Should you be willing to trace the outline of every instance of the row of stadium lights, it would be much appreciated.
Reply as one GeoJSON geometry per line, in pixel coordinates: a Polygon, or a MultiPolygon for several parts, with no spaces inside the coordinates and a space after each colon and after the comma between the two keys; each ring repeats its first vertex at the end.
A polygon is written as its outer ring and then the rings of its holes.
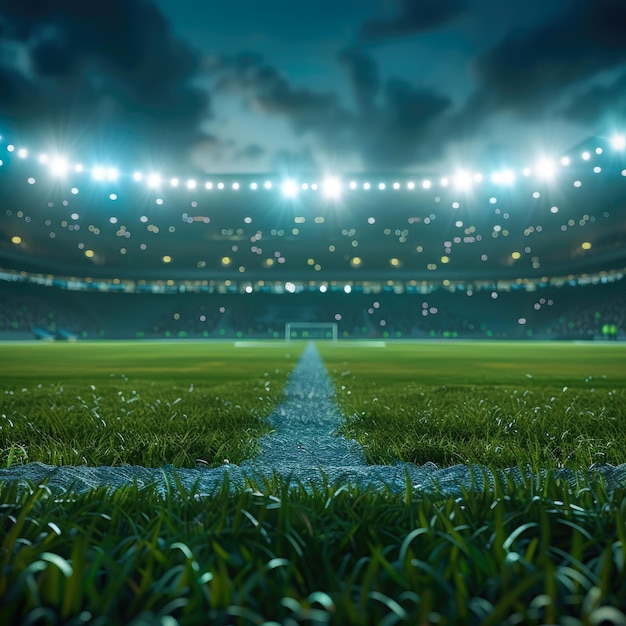
{"type": "MultiPolygon", "coordinates": [[[[322,191],[327,197],[338,197],[343,190],[343,183],[338,177],[330,176],[321,183],[299,183],[292,179],[284,180],[279,187],[285,197],[294,197],[301,191],[322,191]]],[[[46,154],[40,154],[37,161],[47,166],[54,177],[64,178],[72,168],[77,173],[85,172],[83,164],[76,164],[72,167],[65,158],[59,156],[51,157],[46,154]]],[[[443,189],[451,185],[460,190],[468,190],[474,184],[481,184],[485,177],[480,173],[472,174],[464,170],[451,177],[441,177],[438,182],[443,189]]],[[[91,176],[96,182],[117,182],[121,176],[119,170],[114,167],[95,166],[91,170],[91,176]]],[[[540,179],[549,180],[556,174],[558,167],[551,159],[543,158],[537,164],[533,173],[540,179]]],[[[375,185],[367,181],[360,183],[353,180],[348,185],[348,189],[355,190],[360,187],[366,191],[376,187],[382,192],[389,187],[396,191],[404,186],[397,181],[389,185],[383,181],[375,185]]],[[[146,175],[141,172],[135,172],[131,178],[136,182],[145,182],[150,189],[159,189],[164,183],[160,174],[152,173],[146,175]]],[[[506,186],[514,184],[517,176],[512,169],[503,169],[491,174],[491,183],[506,186]]],[[[626,135],[615,135],[610,142],[614,150],[621,151],[626,148],[626,135]]],[[[253,192],[258,189],[273,190],[274,184],[270,179],[262,183],[251,182],[249,187],[253,192]]],[[[26,159],[30,155],[26,148],[16,148],[12,143],[6,148],[9,153],[16,153],[19,158],[26,159]]],[[[214,183],[210,181],[204,184],[206,190],[223,190],[228,186],[223,182],[214,183]]],[[[197,190],[198,182],[194,179],[189,179],[183,184],[190,190],[197,190]]],[[[421,181],[421,187],[427,190],[432,188],[434,184],[429,178],[421,181]]],[[[572,162],[570,157],[565,156],[560,159],[560,165],[567,168],[572,162]]],[[[182,184],[179,178],[174,177],[169,180],[170,186],[176,188],[182,184]]],[[[520,171],[525,178],[531,176],[533,172],[532,168],[526,167],[520,171]]],[[[592,152],[584,151],[581,155],[582,161],[589,161],[592,157],[592,152]]],[[[409,190],[414,190],[417,186],[414,181],[408,181],[404,187],[409,190]]],[[[238,191],[241,187],[240,182],[234,182],[230,184],[231,190],[238,191]]],[[[598,146],[594,152],[600,156],[604,150],[598,146]]],[[[626,177],[626,168],[621,174],[626,177]]]]}

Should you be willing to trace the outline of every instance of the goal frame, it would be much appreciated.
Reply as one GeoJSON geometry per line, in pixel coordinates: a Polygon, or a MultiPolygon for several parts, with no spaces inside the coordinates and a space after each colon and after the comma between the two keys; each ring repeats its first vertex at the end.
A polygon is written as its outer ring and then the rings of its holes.
{"type": "Polygon", "coordinates": [[[311,322],[289,321],[285,323],[285,340],[288,342],[292,340],[292,331],[299,330],[303,332],[308,329],[313,329],[319,332],[321,330],[326,329],[331,331],[331,338],[326,337],[325,335],[320,337],[303,337],[301,336],[293,339],[312,339],[329,340],[335,342],[338,340],[338,326],[337,322],[311,322]]]}

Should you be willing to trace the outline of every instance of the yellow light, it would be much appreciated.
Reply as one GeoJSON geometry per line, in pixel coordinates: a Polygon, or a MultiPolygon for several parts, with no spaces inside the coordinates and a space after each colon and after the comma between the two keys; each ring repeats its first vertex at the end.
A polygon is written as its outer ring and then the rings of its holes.
{"type": "Polygon", "coordinates": [[[221,260],[222,265],[226,266],[230,265],[231,261],[230,257],[226,256],[223,256],[221,260]]]}
{"type": "Polygon", "coordinates": [[[583,242],[581,247],[583,248],[581,249],[587,250],[591,249],[592,245],[590,242],[583,242]]]}
{"type": "Polygon", "coordinates": [[[390,261],[391,265],[395,267],[399,266],[399,260],[396,258],[391,258],[390,261]]]}
{"type": "Polygon", "coordinates": [[[88,250],[85,250],[85,256],[89,258],[93,258],[94,254],[94,251],[90,249],[86,249],[88,250]]]}
{"type": "Polygon", "coordinates": [[[355,267],[357,267],[361,265],[362,261],[360,257],[355,257],[351,260],[351,264],[355,267]]]}
{"type": "Polygon", "coordinates": [[[22,243],[22,240],[20,236],[14,236],[10,239],[13,244],[18,245],[22,243]]]}
{"type": "Polygon", "coordinates": [[[449,263],[449,257],[444,255],[444,256],[441,257],[441,263],[445,264],[449,263]]]}
{"type": "Polygon", "coordinates": [[[514,260],[517,260],[521,258],[521,253],[517,251],[516,251],[511,254],[513,255],[511,255],[514,260]]]}
{"type": "Polygon", "coordinates": [[[166,255],[162,257],[162,261],[165,263],[170,263],[172,259],[171,256],[167,255],[166,255]]]}

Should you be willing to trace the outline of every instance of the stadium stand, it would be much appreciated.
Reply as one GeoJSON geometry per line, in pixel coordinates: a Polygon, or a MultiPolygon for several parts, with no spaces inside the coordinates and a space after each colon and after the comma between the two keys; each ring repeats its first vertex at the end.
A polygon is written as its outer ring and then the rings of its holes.
{"type": "Polygon", "coordinates": [[[340,197],[329,197],[322,182],[302,182],[295,197],[282,195],[280,178],[222,176],[192,185],[146,184],[146,177],[122,175],[114,180],[95,179],[88,171],[71,171],[61,178],[45,167],[46,160],[26,157],[5,139],[0,140],[0,184],[5,198],[0,209],[0,336],[52,338],[204,338],[283,337],[287,321],[338,323],[340,337],[426,338],[615,339],[624,338],[624,273],[626,269],[626,181],[625,156],[605,139],[593,138],[561,160],[552,179],[539,170],[517,170],[514,181],[487,175],[436,177],[411,176],[345,177],[340,197]]]}

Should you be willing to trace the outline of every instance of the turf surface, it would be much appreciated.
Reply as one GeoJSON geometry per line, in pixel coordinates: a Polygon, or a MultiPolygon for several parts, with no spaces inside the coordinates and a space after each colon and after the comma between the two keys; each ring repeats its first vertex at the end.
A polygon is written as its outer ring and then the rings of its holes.
{"type": "Polygon", "coordinates": [[[5,391],[0,396],[0,464],[4,466],[36,461],[54,465],[113,465],[128,464],[158,467],[169,464],[181,467],[194,467],[199,463],[213,466],[222,464],[225,459],[237,463],[255,454],[259,437],[270,429],[265,419],[284,398],[283,387],[302,347],[271,344],[262,350],[234,348],[232,343],[87,342],[72,344],[0,344],[0,376],[5,391]]]}
{"type": "MultiPolygon", "coordinates": [[[[213,494],[200,494],[173,483],[165,495],[134,487],[57,495],[43,485],[0,484],[0,623],[176,626],[180,624],[353,624],[357,625],[428,624],[559,624],[578,626],[626,623],[626,494],[623,488],[609,490],[596,475],[569,485],[549,470],[515,483],[502,479],[454,498],[413,492],[410,483],[401,495],[336,485],[308,488],[277,477],[234,494],[227,483],[213,494]]],[[[624,439],[625,346],[550,344],[394,344],[374,349],[322,342],[318,346],[334,380],[348,430],[363,441],[369,454],[406,459],[418,449],[434,454],[464,439],[461,423],[476,437],[466,449],[471,459],[480,458],[479,444],[514,441],[519,454],[526,448],[535,467],[544,457],[523,437],[537,437],[548,425],[560,437],[575,425],[592,426],[597,439],[602,422],[613,426],[615,440],[624,439]],[[440,415],[438,435],[429,449],[424,438],[440,415]],[[530,429],[520,428],[527,415],[530,429]]],[[[123,423],[140,413],[136,427],[152,435],[159,424],[166,424],[159,441],[192,430],[206,440],[203,422],[210,421],[229,452],[251,453],[250,443],[263,431],[263,416],[282,399],[282,387],[303,345],[279,343],[262,348],[235,349],[232,344],[105,344],[0,345],[0,376],[3,382],[1,433],[17,464],[30,459],[32,443],[39,441],[39,451],[63,448],[70,433],[43,436],[37,414],[52,416],[57,428],[76,415],[89,426],[80,436],[85,437],[103,415],[120,416],[123,423]],[[232,447],[232,421],[241,435],[242,411],[254,415],[247,446],[232,447]],[[6,421],[22,422],[20,433],[29,438],[20,457],[15,428],[6,421]],[[199,416],[177,431],[184,409],[199,416]]],[[[574,466],[585,459],[580,453],[591,441],[582,439],[570,461],[574,466]]]]}
{"type": "Polygon", "coordinates": [[[349,348],[340,344],[320,344],[321,354],[336,383],[338,403],[347,420],[342,433],[360,442],[370,463],[391,463],[397,460],[419,464],[433,462],[441,466],[476,463],[507,467],[526,464],[536,468],[585,468],[608,463],[616,465],[626,462],[626,344],[613,344],[538,342],[423,342],[419,343],[390,343],[384,348],[349,348]]]}

